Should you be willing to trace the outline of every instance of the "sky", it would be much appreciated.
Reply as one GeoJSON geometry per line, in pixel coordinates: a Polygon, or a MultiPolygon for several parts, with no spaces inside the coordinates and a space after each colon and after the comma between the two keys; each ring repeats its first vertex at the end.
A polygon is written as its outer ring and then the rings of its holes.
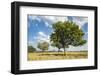
{"type": "MultiPolygon", "coordinates": [[[[79,24],[79,28],[82,29],[85,34],[84,37],[85,40],[88,40],[88,19],[87,17],[73,16],[53,16],[47,15],[49,16],[43,15],[31,15],[33,14],[27,16],[27,22],[28,20],[27,24],[28,34],[27,36],[28,40],[28,46],[30,45],[36,48],[38,52],[39,51],[41,50],[37,48],[37,44],[40,42],[45,41],[49,43],[50,45],[50,35],[53,31],[52,24],[56,23],[56,22],[60,21],[64,22],[65,21],[72,21],[76,23],[78,26],[79,24]]],[[[82,46],[75,47],[71,46],[69,48],[65,48],[69,51],[77,51],[86,50],[88,49],[88,45],[87,45],[88,43],[88,42],[82,46]]],[[[51,50],[56,51],[58,50],[56,47],[50,46],[49,47],[48,51],[53,51],[51,50]]],[[[61,50],[63,50],[62,48],[61,50]]]]}

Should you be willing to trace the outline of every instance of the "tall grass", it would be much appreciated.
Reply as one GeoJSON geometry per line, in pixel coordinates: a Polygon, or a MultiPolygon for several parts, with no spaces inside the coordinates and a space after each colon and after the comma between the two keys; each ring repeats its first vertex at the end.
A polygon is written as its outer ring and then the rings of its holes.
{"type": "Polygon", "coordinates": [[[88,58],[88,52],[86,51],[66,51],[68,52],[63,53],[65,52],[38,52],[28,53],[28,61],[37,60],[54,60],[67,59],[84,59],[88,58]]]}

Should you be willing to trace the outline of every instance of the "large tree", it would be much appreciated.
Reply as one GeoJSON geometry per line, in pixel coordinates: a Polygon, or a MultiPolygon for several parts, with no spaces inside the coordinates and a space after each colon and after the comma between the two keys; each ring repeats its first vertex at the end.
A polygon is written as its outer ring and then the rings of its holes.
{"type": "Polygon", "coordinates": [[[59,48],[59,44],[61,49],[62,48],[63,48],[65,53],[65,48],[68,48],[70,46],[68,45],[76,46],[80,46],[86,43],[86,39],[85,41],[83,37],[84,35],[84,31],[83,33],[82,29],[80,29],[78,25],[73,22],[69,21],[65,21],[65,22],[58,21],[58,22],[53,24],[53,28],[54,32],[51,34],[50,39],[53,43],[53,44],[57,44],[55,46],[59,48]]]}
{"type": "Polygon", "coordinates": [[[49,47],[49,43],[45,42],[41,42],[40,44],[39,42],[37,47],[43,51],[47,51],[49,47]]]}

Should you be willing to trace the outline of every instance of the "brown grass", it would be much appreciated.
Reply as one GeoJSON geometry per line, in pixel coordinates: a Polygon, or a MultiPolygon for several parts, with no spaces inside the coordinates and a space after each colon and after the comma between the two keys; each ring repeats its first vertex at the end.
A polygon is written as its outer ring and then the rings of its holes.
{"type": "Polygon", "coordinates": [[[28,53],[28,61],[37,60],[53,60],[66,59],[83,59],[88,58],[88,52],[86,51],[80,51],[82,52],[78,51],[74,52],[76,51],[66,51],[68,52],[63,53],[65,52],[38,52],[28,53]]]}

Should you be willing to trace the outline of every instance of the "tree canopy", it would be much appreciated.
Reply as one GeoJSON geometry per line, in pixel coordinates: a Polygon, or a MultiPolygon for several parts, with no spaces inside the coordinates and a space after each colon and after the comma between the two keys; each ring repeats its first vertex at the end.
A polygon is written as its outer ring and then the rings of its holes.
{"type": "Polygon", "coordinates": [[[49,47],[49,43],[45,42],[41,42],[40,44],[39,42],[37,47],[43,51],[47,51],[49,47]]]}
{"type": "Polygon", "coordinates": [[[68,45],[76,46],[80,46],[86,43],[86,39],[85,41],[83,37],[84,35],[84,31],[83,33],[82,29],[80,29],[78,25],[73,22],[69,21],[65,21],[65,22],[58,21],[58,22],[53,24],[53,28],[54,32],[52,33],[50,37],[50,41],[52,41],[53,46],[57,47],[58,49],[63,48],[65,52],[65,48],[68,48],[70,46],[68,45]]]}

